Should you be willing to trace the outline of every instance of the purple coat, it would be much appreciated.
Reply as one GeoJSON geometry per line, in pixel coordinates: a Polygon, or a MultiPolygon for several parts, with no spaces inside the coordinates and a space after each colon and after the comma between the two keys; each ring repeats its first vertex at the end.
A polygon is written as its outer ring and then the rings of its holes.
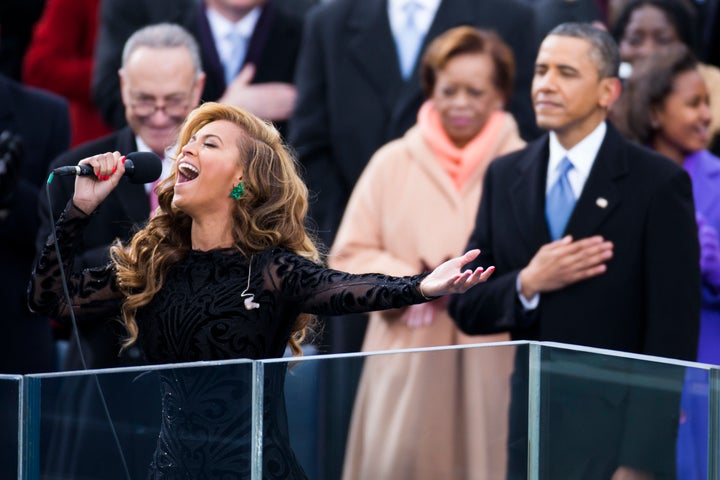
{"type": "MultiPolygon", "coordinates": [[[[693,194],[697,213],[701,214],[707,223],[720,232],[720,159],[706,150],[701,150],[687,157],[683,166],[691,177],[693,186],[693,194]]],[[[703,298],[701,316],[701,326],[699,339],[698,362],[720,365],[720,311],[720,285],[710,285],[704,277],[703,284],[703,298]]]]}

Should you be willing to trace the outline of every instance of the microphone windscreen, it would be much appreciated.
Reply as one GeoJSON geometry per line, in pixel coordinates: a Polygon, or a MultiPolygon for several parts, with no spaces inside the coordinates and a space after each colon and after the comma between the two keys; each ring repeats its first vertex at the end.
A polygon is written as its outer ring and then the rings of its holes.
{"type": "Polygon", "coordinates": [[[132,161],[132,172],[130,172],[126,162],[126,168],[128,175],[132,183],[144,184],[153,182],[159,178],[162,172],[162,161],[159,156],[152,152],[132,152],[126,155],[126,159],[132,161]]]}

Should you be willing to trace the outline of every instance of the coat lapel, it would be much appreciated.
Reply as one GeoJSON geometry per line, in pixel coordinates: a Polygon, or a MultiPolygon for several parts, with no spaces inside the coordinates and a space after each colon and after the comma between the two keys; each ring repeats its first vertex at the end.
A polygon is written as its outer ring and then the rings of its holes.
{"type": "Polygon", "coordinates": [[[548,136],[546,135],[528,145],[517,165],[516,179],[510,189],[510,205],[518,228],[521,232],[527,247],[532,250],[536,250],[538,243],[543,244],[550,241],[550,236],[544,214],[545,190],[545,182],[548,159],[548,136]]]}
{"type": "Polygon", "coordinates": [[[353,9],[350,13],[347,25],[348,50],[350,58],[370,83],[378,92],[390,111],[396,103],[402,81],[394,41],[389,24],[386,0],[364,0],[356,2],[353,9]]]}
{"type": "Polygon", "coordinates": [[[623,146],[624,138],[608,123],[607,132],[591,170],[590,174],[568,222],[566,233],[572,234],[574,238],[584,238],[595,234],[598,228],[603,222],[620,204],[622,200],[618,184],[621,178],[628,174],[629,167],[623,146]]]}
{"type": "MultiPolygon", "coordinates": [[[[138,224],[143,224],[147,219],[149,215],[149,200],[144,185],[131,183],[128,178],[124,176],[121,180],[123,188],[118,188],[113,192],[117,194],[117,199],[127,218],[138,224]]],[[[129,152],[136,151],[137,147],[134,134],[130,128],[127,127],[119,132],[117,146],[119,152],[129,152]]]]}

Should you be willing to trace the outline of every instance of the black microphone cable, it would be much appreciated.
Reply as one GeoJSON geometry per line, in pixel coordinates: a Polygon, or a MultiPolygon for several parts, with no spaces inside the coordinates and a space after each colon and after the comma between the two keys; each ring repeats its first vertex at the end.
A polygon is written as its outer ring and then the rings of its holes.
{"type": "MultiPolygon", "coordinates": [[[[58,258],[58,263],[62,281],[63,289],[67,305],[68,305],[73,332],[73,336],[78,348],[79,356],[84,370],[89,370],[83,353],[78,331],[77,323],[72,306],[72,300],[70,296],[60,251],[55,232],[55,222],[50,192],[50,185],[54,178],[54,173],[50,173],[47,181],[45,190],[48,202],[48,208],[52,230],[51,234],[53,238],[55,251],[58,258]]],[[[101,403],[117,448],[124,471],[127,480],[132,480],[124,453],[116,430],[102,389],[97,374],[93,373],[92,375],[100,397],[101,403]]]]}

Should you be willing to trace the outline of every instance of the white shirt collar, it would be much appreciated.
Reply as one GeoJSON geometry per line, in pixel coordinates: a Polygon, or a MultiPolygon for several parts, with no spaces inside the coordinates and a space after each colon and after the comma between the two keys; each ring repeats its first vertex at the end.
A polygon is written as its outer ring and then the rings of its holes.
{"type": "Polygon", "coordinates": [[[249,38],[252,34],[261,12],[261,7],[256,7],[245,15],[242,19],[236,22],[232,22],[223,16],[213,8],[207,7],[207,14],[208,20],[213,34],[223,38],[233,30],[245,38],[249,38]]]}
{"type": "Polygon", "coordinates": [[[257,7],[252,10],[236,23],[230,21],[212,8],[208,7],[206,11],[209,25],[216,45],[222,58],[222,51],[225,47],[225,44],[230,42],[229,37],[232,32],[236,32],[242,37],[247,40],[251,37],[256,25],[262,10],[262,7],[257,7]]]}
{"type": "Polygon", "coordinates": [[[425,33],[429,30],[441,2],[441,0],[388,0],[388,16],[392,32],[399,32],[405,27],[406,18],[405,5],[411,1],[419,5],[419,7],[415,15],[414,20],[420,31],[425,33]]]}
{"type": "MultiPolygon", "coordinates": [[[[165,155],[161,157],[162,159],[162,171],[159,180],[162,180],[170,176],[172,169],[173,161],[165,155]]],[[[137,151],[142,152],[148,152],[152,151],[150,148],[143,140],[140,136],[136,135],[135,139],[137,147],[137,151]]],[[[145,189],[148,194],[152,186],[152,182],[145,184],[145,189]]],[[[169,147],[166,152],[169,150],[174,152],[174,147],[169,147]]]]}
{"type": "Polygon", "coordinates": [[[547,176],[546,193],[556,181],[559,175],[557,168],[564,157],[567,156],[574,168],[568,172],[568,178],[576,198],[579,198],[580,194],[589,175],[607,131],[607,126],[604,120],[588,135],[577,144],[567,151],[560,143],[555,132],[551,131],[549,135],[549,156],[547,176]]]}

